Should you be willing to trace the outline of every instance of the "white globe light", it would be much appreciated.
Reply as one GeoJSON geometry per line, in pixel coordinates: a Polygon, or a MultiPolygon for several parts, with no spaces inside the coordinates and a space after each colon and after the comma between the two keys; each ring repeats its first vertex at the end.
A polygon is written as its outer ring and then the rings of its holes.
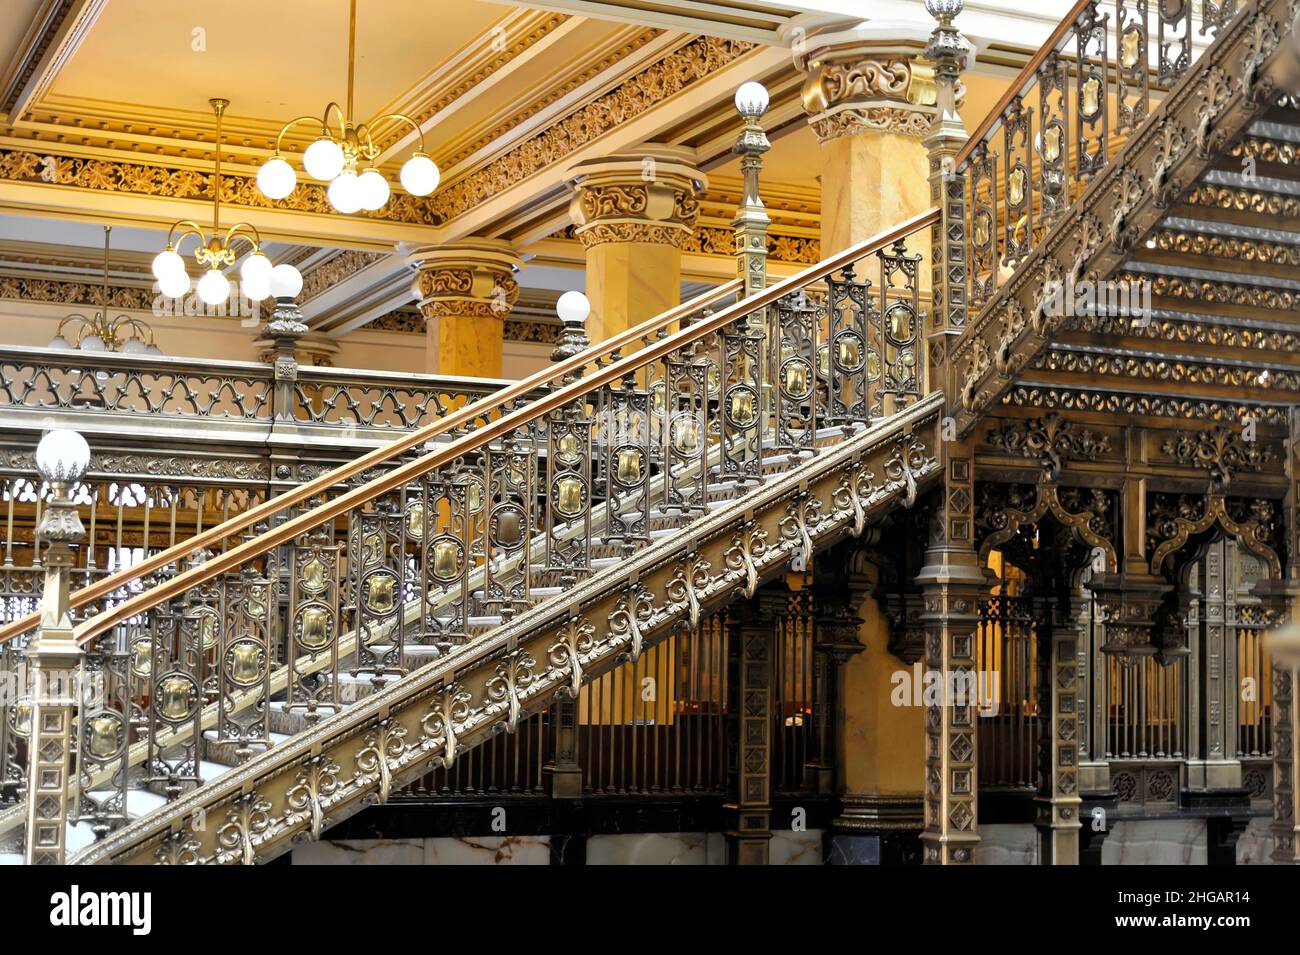
{"type": "Polygon", "coordinates": [[[307,147],[303,155],[303,164],[306,171],[313,178],[324,181],[333,180],[343,169],[345,160],[342,147],[332,139],[326,136],[322,136],[307,147]]]}
{"type": "Polygon", "coordinates": [[[344,171],[334,178],[327,190],[327,198],[336,211],[346,214],[357,212],[362,206],[362,194],[358,176],[354,172],[344,171]]]}
{"type": "Polygon", "coordinates": [[[401,168],[400,179],[404,189],[412,195],[423,196],[430,194],[436,189],[439,182],[440,175],[437,165],[426,155],[416,152],[401,168]]]}
{"type": "Polygon", "coordinates": [[[385,177],[372,167],[362,172],[358,178],[358,185],[360,190],[361,208],[370,211],[378,210],[387,202],[390,196],[390,187],[385,177]]]}
{"type": "Polygon", "coordinates": [[[738,88],[735,95],[735,105],[740,115],[756,117],[763,115],[766,111],[769,103],[769,93],[763,85],[754,81],[747,81],[738,88]]]}
{"type": "Polygon", "coordinates": [[[123,343],[120,350],[124,354],[133,354],[138,355],[147,353],[148,347],[146,342],[137,338],[130,338],[123,343]]]}
{"type": "Polygon", "coordinates": [[[160,282],[166,277],[178,274],[184,274],[185,270],[184,260],[174,249],[168,248],[155,256],[152,262],[152,272],[160,282]]]}
{"type": "Polygon", "coordinates": [[[269,286],[270,279],[273,269],[272,264],[264,253],[256,251],[245,257],[240,270],[241,283],[251,286],[269,286]]]}
{"type": "Polygon", "coordinates": [[[92,352],[99,352],[106,351],[106,345],[103,339],[97,335],[92,334],[83,337],[79,343],[78,348],[85,351],[92,352]]]}
{"type": "Polygon", "coordinates": [[[77,480],[85,473],[90,461],[90,450],[86,441],[78,432],[65,429],[56,429],[48,432],[41,439],[36,450],[35,459],[38,472],[46,482],[72,482],[77,480]]]}
{"type": "Polygon", "coordinates": [[[71,342],[61,334],[57,334],[51,341],[47,347],[51,349],[60,350],[69,350],[73,348],[71,342]]]}
{"type": "Polygon", "coordinates": [[[183,271],[161,277],[158,281],[160,292],[168,298],[180,298],[190,291],[190,276],[183,271]]]}
{"type": "Polygon", "coordinates": [[[556,313],[561,320],[566,323],[584,323],[591,311],[590,302],[586,295],[577,291],[567,291],[560,296],[556,305],[556,313]]]}
{"type": "Polygon", "coordinates": [[[260,167],[256,179],[260,191],[269,199],[278,200],[287,197],[296,186],[296,173],[290,164],[280,156],[274,156],[260,167]]]}
{"type": "Polygon", "coordinates": [[[259,302],[267,298],[271,293],[269,276],[266,280],[251,282],[241,279],[240,292],[243,297],[254,302],[259,302]]]}
{"type": "Polygon", "coordinates": [[[300,293],[303,283],[302,275],[294,266],[287,264],[281,264],[274,267],[270,281],[270,292],[277,298],[294,298],[300,293]]]}
{"type": "Polygon", "coordinates": [[[229,281],[220,270],[213,268],[204,274],[197,284],[197,292],[199,297],[206,305],[218,305],[226,301],[229,296],[230,288],[229,281]]]}

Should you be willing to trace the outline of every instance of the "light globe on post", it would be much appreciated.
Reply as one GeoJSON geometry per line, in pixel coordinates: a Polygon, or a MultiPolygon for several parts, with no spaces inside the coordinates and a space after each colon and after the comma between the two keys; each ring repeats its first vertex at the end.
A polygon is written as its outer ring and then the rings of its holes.
{"type": "Polygon", "coordinates": [[[44,481],[51,484],[68,484],[79,480],[88,468],[90,459],[90,449],[84,437],[75,431],[67,429],[55,429],[46,433],[41,439],[36,450],[35,461],[38,472],[44,481]]]}
{"type": "Polygon", "coordinates": [[[738,88],[735,95],[735,104],[739,114],[747,119],[757,119],[766,113],[769,103],[769,95],[767,90],[762,84],[755,81],[747,81],[738,88]]]}
{"type": "Polygon", "coordinates": [[[556,313],[564,324],[551,357],[553,361],[559,361],[581,353],[588,347],[589,341],[585,329],[585,324],[591,312],[590,302],[586,295],[579,291],[571,290],[563,293],[556,302],[556,313]]]}
{"type": "Polygon", "coordinates": [[[277,299],[294,299],[301,291],[303,284],[303,278],[298,269],[286,263],[275,266],[272,271],[270,279],[270,293],[277,299]]]}

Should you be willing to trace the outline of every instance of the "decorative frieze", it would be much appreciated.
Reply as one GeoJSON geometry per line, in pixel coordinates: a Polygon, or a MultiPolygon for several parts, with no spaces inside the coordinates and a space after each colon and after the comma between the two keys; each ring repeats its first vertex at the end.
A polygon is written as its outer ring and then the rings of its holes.
{"type": "Polygon", "coordinates": [[[1062,463],[1071,460],[1096,461],[1111,452],[1110,437],[1070,421],[1057,412],[1052,412],[1042,417],[1009,421],[990,429],[986,437],[987,444],[1014,455],[1038,459],[1055,474],[1059,473],[1062,463]]]}
{"type": "Polygon", "coordinates": [[[1186,432],[1180,431],[1161,445],[1160,451],[1179,464],[1209,470],[1214,489],[1221,491],[1229,485],[1235,473],[1239,471],[1259,472],[1268,464],[1276,460],[1277,456],[1271,448],[1256,441],[1246,441],[1242,434],[1221,425],[1208,431],[1186,432]]]}

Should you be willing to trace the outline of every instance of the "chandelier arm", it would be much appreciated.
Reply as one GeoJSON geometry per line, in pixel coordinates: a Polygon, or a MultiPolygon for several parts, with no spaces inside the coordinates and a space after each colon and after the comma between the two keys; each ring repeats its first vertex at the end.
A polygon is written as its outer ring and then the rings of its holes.
{"type": "Polygon", "coordinates": [[[206,245],[206,239],[200,227],[195,221],[187,219],[175,221],[169,230],[168,237],[168,247],[178,251],[179,244],[189,235],[193,233],[198,239],[201,247],[206,245]],[[173,241],[175,230],[179,227],[184,227],[182,234],[173,241]]]}
{"type": "Polygon", "coordinates": [[[348,119],[342,107],[336,101],[331,101],[326,105],[322,118],[322,122],[325,132],[333,134],[329,127],[329,119],[331,110],[337,114],[340,132],[337,138],[341,140],[346,137],[348,123],[348,119]]]}
{"type": "Polygon", "coordinates": [[[409,125],[417,135],[419,142],[419,146],[418,151],[423,154],[426,153],[424,136],[422,128],[410,117],[401,113],[390,113],[377,118],[376,123],[392,120],[403,122],[409,125]]]}
{"type": "Polygon", "coordinates": [[[112,323],[111,327],[115,336],[119,327],[124,326],[128,327],[138,334],[142,340],[146,341],[147,345],[153,345],[153,332],[150,326],[137,318],[124,314],[117,317],[112,323]]]}
{"type": "Polygon", "coordinates": [[[232,242],[237,236],[250,243],[254,252],[260,251],[261,241],[259,232],[252,224],[240,221],[231,226],[227,232],[222,248],[230,249],[232,242]]]}
{"type": "MultiPolygon", "coordinates": [[[[300,123],[309,122],[321,124],[323,134],[333,134],[328,125],[329,108],[327,106],[324,119],[320,116],[306,115],[297,117],[285,123],[277,135],[275,146],[275,156],[281,156],[283,138],[290,128],[300,123]]],[[[337,104],[331,103],[330,106],[337,108],[337,104]]]]}

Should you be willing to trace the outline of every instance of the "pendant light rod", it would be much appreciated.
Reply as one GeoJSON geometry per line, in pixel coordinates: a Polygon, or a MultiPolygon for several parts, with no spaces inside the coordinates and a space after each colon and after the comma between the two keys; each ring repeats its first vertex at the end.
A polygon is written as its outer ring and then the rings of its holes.
{"type": "Polygon", "coordinates": [[[104,225],[104,262],[101,295],[101,314],[105,321],[107,320],[108,298],[109,260],[110,239],[111,225],[104,225]]]}
{"type": "Polygon", "coordinates": [[[347,102],[346,120],[347,124],[352,124],[354,119],[354,90],[357,7],[356,0],[350,0],[349,46],[348,55],[347,102]]]}
{"type": "Polygon", "coordinates": [[[223,116],[225,110],[229,104],[229,100],[222,98],[213,98],[209,100],[216,117],[214,193],[213,198],[213,232],[215,236],[220,230],[220,200],[222,184],[222,138],[223,116]]]}

